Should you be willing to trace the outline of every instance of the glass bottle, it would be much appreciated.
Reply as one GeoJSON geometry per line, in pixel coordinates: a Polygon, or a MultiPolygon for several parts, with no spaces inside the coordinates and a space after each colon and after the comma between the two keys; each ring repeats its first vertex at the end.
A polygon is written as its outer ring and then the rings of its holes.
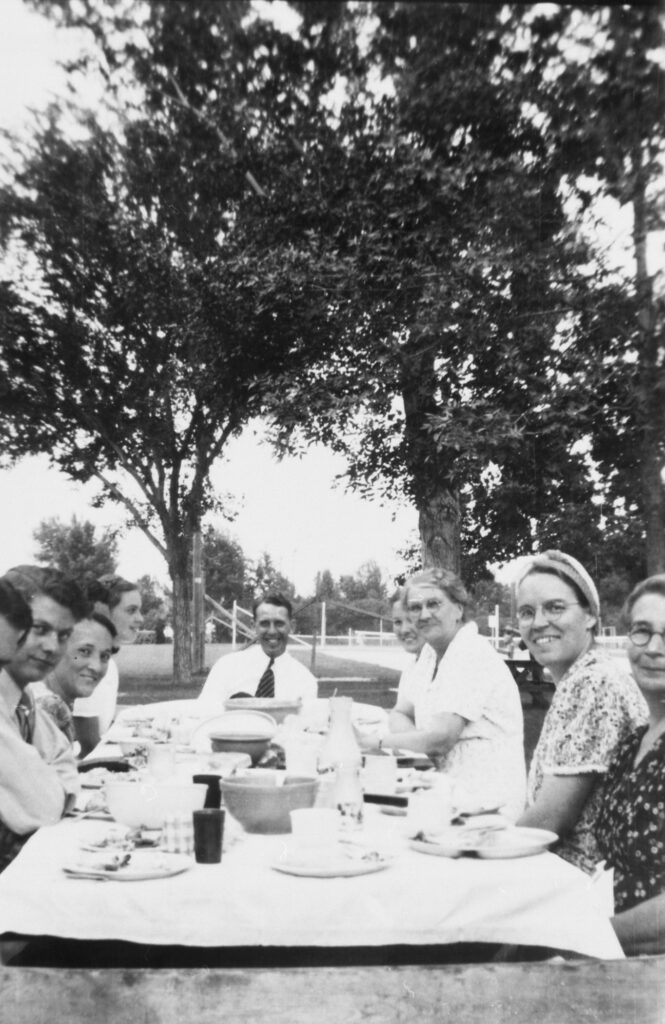
{"type": "Polygon", "coordinates": [[[319,756],[319,771],[322,791],[326,795],[322,798],[339,811],[342,827],[350,829],[361,827],[363,819],[363,792],[360,777],[362,755],[353,728],[351,715],[353,699],[346,697],[334,697],[329,700],[330,714],[328,734],[319,756]]]}

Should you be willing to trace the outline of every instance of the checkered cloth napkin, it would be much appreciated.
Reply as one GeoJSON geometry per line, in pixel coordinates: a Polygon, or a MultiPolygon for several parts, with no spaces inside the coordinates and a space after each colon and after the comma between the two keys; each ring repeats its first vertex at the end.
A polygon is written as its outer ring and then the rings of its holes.
{"type": "Polygon", "coordinates": [[[166,852],[173,853],[192,854],[194,850],[193,821],[191,813],[183,816],[171,815],[164,820],[162,839],[162,847],[166,852]]]}

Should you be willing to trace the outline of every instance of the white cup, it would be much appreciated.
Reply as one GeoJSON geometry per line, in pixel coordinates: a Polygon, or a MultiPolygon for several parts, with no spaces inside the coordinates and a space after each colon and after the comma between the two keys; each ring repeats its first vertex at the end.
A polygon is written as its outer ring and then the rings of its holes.
{"type": "Polygon", "coordinates": [[[367,793],[385,795],[394,795],[397,787],[397,758],[391,755],[365,755],[362,777],[363,787],[367,793]]]}
{"type": "Polygon", "coordinates": [[[436,835],[445,830],[450,824],[453,812],[450,794],[450,783],[446,778],[437,779],[431,789],[414,792],[410,797],[407,813],[407,824],[411,835],[420,832],[436,835]]]}
{"type": "Polygon", "coordinates": [[[328,850],[337,842],[339,826],[339,815],[337,809],[317,808],[302,808],[290,812],[291,827],[295,843],[301,852],[318,852],[328,850]]]}
{"type": "Polygon", "coordinates": [[[169,743],[153,743],[150,747],[148,752],[147,767],[148,772],[156,779],[165,780],[173,776],[176,770],[175,761],[175,748],[169,743]]]}

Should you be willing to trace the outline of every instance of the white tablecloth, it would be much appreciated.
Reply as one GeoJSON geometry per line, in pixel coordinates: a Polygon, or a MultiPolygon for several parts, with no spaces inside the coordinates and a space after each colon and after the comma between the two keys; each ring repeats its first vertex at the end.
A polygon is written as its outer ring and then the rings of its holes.
{"type": "MultiPolygon", "coordinates": [[[[512,943],[547,946],[605,959],[624,956],[607,918],[597,909],[587,877],[551,853],[513,860],[449,859],[416,853],[402,839],[393,865],[379,873],[349,878],[300,878],[279,873],[270,867],[283,853],[289,837],[244,836],[225,851],[221,865],[198,865],[172,878],[137,882],[102,882],[68,879],[61,866],[75,855],[81,842],[104,827],[101,822],[66,820],[33,836],[13,863],[0,876],[0,932],[96,940],[125,940],[137,943],[194,946],[301,946],[336,947],[404,944],[424,946],[462,942],[512,943]]],[[[400,830],[401,820],[378,815],[374,819],[382,828],[400,830]]]]}

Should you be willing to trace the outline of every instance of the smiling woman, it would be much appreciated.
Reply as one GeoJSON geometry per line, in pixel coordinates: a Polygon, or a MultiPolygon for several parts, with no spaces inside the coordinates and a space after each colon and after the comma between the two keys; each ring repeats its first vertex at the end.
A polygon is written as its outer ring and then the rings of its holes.
{"type": "Polygon", "coordinates": [[[522,638],[534,658],[548,670],[557,688],[531,762],[528,784],[528,807],[518,824],[550,829],[563,838],[556,852],[583,869],[591,872],[599,859],[593,828],[600,808],[599,783],[618,745],[635,726],[644,720],[647,710],[632,678],[594,646],[600,613],[598,593],[592,579],[577,559],[558,551],[547,551],[531,560],[524,571],[517,587],[517,616],[522,638]]]}
{"type": "Polygon", "coordinates": [[[446,570],[430,568],[408,579],[401,604],[393,607],[397,635],[407,648],[420,652],[418,659],[402,676],[387,732],[360,738],[368,749],[378,742],[382,748],[403,749],[428,754],[454,786],[454,801],[463,810],[502,805],[508,817],[514,818],[523,810],[525,783],[522,711],[517,687],[507,667],[485,637],[479,636],[475,623],[464,621],[468,596],[461,579],[446,570]]]}
{"type": "Polygon", "coordinates": [[[110,620],[98,613],[92,613],[90,617],[80,621],[74,626],[62,659],[43,681],[31,685],[32,692],[38,704],[50,715],[72,744],[77,737],[72,710],[76,699],[90,697],[107,670],[114,647],[116,631],[110,620]]]}

